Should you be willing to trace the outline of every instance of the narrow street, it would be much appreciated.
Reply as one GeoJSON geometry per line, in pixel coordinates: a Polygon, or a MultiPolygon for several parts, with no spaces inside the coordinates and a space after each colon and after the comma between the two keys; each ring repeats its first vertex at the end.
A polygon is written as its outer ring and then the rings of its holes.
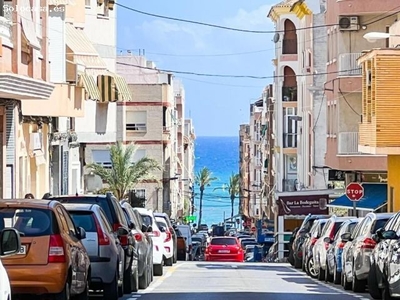
{"type": "Polygon", "coordinates": [[[311,279],[304,274],[292,268],[287,264],[243,263],[232,263],[182,262],[173,267],[165,268],[165,276],[156,278],[148,289],[122,298],[124,300],[217,300],[225,299],[236,300],[244,299],[249,300],[269,299],[278,300],[329,300],[338,299],[342,300],[371,299],[367,293],[356,294],[342,290],[340,286],[335,286],[311,279]]]}

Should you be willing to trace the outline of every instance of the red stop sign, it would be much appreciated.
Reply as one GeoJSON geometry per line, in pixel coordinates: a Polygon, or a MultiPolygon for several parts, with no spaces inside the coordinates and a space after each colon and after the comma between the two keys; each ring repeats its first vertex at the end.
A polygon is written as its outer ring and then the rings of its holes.
{"type": "Polygon", "coordinates": [[[353,182],[353,183],[348,184],[346,188],[346,194],[348,198],[352,201],[359,201],[364,195],[364,189],[362,185],[358,183],[353,182]]]}

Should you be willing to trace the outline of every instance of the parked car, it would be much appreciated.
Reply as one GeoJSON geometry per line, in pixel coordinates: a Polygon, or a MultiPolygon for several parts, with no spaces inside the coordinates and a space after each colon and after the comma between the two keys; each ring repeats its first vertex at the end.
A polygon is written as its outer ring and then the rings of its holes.
{"type": "Polygon", "coordinates": [[[239,242],[237,238],[233,237],[213,237],[210,242],[205,251],[205,261],[227,261],[244,262],[244,254],[239,242]]]}
{"type": "Polygon", "coordinates": [[[318,279],[321,280],[332,281],[332,276],[330,272],[326,272],[327,268],[327,251],[330,245],[333,241],[335,236],[343,222],[352,218],[350,217],[337,217],[335,214],[328,219],[323,228],[320,236],[315,244],[313,249],[314,265],[315,268],[318,269],[318,279]]]}
{"type": "Polygon", "coordinates": [[[186,241],[184,237],[178,228],[175,225],[174,229],[177,237],[177,250],[178,260],[188,261],[188,253],[189,249],[187,245],[186,241]]]}
{"type": "Polygon", "coordinates": [[[400,248],[400,212],[398,212],[386,223],[384,227],[376,231],[372,238],[377,244],[371,254],[371,265],[368,280],[368,291],[372,298],[377,299],[387,299],[398,298],[400,294],[400,289],[398,271],[400,268],[399,258],[400,248]]]}
{"type": "Polygon", "coordinates": [[[1,261],[1,257],[9,256],[18,253],[21,248],[21,244],[19,234],[15,229],[8,228],[4,230],[4,225],[1,224],[2,219],[0,219],[0,300],[11,300],[11,288],[9,279],[6,271],[1,261]]]}
{"type": "Polygon", "coordinates": [[[328,279],[332,278],[332,281],[336,284],[340,284],[341,280],[342,266],[342,255],[343,249],[346,243],[342,238],[342,235],[346,233],[352,234],[353,230],[361,219],[359,218],[352,218],[343,222],[338,231],[333,241],[330,245],[327,251],[327,261],[328,265],[327,272],[329,272],[328,279]]]}
{"type": "MultiPolygon", "coordinates": [[[[185,239],[187,247],[188,247],[188,254],[189,252],[188,260],[191,261],[193,260],[192,249],[192,236],[191,229],[189,225],[177,225],[177,227],[180,231],[185,239]]],[[[208,234],[207,232],[205,236],[208,238],[208,234]]],[[[197,234],[201,234],[200,232],[197,234]]]]}
{"type": "Polygon", "coordinates": [[[301,249],[302,254],[303,260],[302,259],[303,268],[311,278],[317,278],[319,274],[319,269],[315,267],[313,252],[313,248],[320,237],[322,232],[322,230],[326,223],[328,219],[315,219],[311,228],[308,232],[304,234],[304,242],[302,242],[302,251],[301,249]]]}
{"type": "MultiPolygon", "coordinates": [[[[123,295],[123,282],[125,259],[124,251],[117,236],[113,230],[101,207],[95,204],[64,204],[76,225],[85,229],[87,238],[82,241],[87,251],[91,263],[90,288],[93,290],[103,290],[103,296],[105,299],[116,300],[123,295]]],[[[137,278],[136,278],[133,290],[138,291],[137,278]]],[[[137,266],[137,257],[133,264],[137,266]]]]}
{"type": "Polygon", "coordinates": [[[173,248],[172,253],[173,251],[173,263],[176,263],[177,261],[177,237],[173,228],[173,225],[169,217],[166,213],[154,213],[155,218],[156,217],[160,217],[164,218],[168,229],[172,235],[173,248]]]}
{"type": "Polygon", "coordinates": [[[51,294],[58,299],[67,299],[70,295],[80,300],[88,299],[89,283],[91,270],[89,257],[82,242],[86,237],[86,231],[81,227],[76,227],[71,217],[63,205],[57,201],[49,200],[30,200],[0,200],[0,219],[6,227],[12,227],[19,231],[21,238],[21,248],[17,255],[2,258],[2,262],[8,273],[13,293],[18,294],[51,294]]]}
{"type": "Polygon", "coordinates": [[[346,233],[342,235],[342,239],[347,242],[343,250],[342,258],[342,286],[347,290],[351,289],[356,292],[362,292],[366,289],[368,275],[370,271],[370,261],[372,252],[376,245],[376,242],[372,239],[372,235],[379,229],[385,226],[385,224],[393,215],[393,213],[374,213],[372,212],[367,214],[354,230],[352,234],[346,233]]]}
{"type": "Polygon", "coordinates": [[[155,216],[155,219],[157,224],[160,229],[163,240],[164,245],[163,250],[163,259],[166,266],[172,266],[173,264],[173,260],[174,252],[173,247],[174,249],[174,243],[172,239],[172,233],[171,233],[167,224],[164,218],[155,216]]]}
{"type": "Polygon", "coordinates": [[[130,223],[131,231],[136,241],[139,259],[138,260],[139,287],[141,289],[145,289],[149,286],[153,279],[153,245],[152,238],[147,235],[148,227],[143,223],[141,215],[137,213],[127,201],[122,201],[120,203],[125,213],[129,223],[130,223]]]}
{"type": "Polygon", "coordinates": [[[152,239],[153,243],[153,274],[156,276],[163,276],[163,255],[164,243],[161,234],[161,232],[155,220],[153,212],[144,208],[134,207],[136,208],[132,208],[139,213],[142,219],[143,224],[148,228],[147,233],[152,239]]]}
{"type": "Polygon", "coordinates": [[[107,218],[113,229],[113,232],[117,234],[124,251],[125,257],[124,259],[125,263],[123,280],[124,294],[128,294],[135,290],[137,275],[137,269],[134,264],[135,260],[134,254],[136,250],[136,243],[129,226],[123,211],[118,201],[110,192],[105,195],[89,195],[67,196],[54,196],[50,199],[56,200],[62,203],[74,203],[97,204],[102,208],[107,218]]]}
{"type": "Polygon", "coordinates": [[[291,245],[292,250],[288,254],[293,256],[291,258],[289,255],[289,261],[293,261],[293,265],[297,268],[301,268],[302,267],[303,255],[302,249],[303,249],[302,245],[305,239],[305,234],[309,232],[315,220],[323,219],[327,219],[331,216],[327,215],[314,215],[308,214],[310,215],[306,216],[302,224],[298,230],[297,229],[296,234],[291,245]]]}

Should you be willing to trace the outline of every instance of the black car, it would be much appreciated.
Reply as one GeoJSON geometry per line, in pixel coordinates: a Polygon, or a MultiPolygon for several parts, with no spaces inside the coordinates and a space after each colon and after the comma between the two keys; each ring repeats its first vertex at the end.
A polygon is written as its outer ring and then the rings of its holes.
{"type": "Polygon", "coordinates": [[[136,241],[137,245],[139,259],[138,263],[139,283],[139,287],[142,289],[146,289],[152,281],[153,263],[153,242],[151,238],[147,234],[148,228],[142,221],[141,217],[136,214],[132,207],[128,202],[124,200],[119,202],[124,211],[131,228],[132,233],[136,241]]]}
{"type": "Polygon", "coordinates": [[[123,284],[124,286],[123,290],[125,294],[129,294],[134,291],[137,291],[139,284],[138,268],[134,266],[138,266],[138,254],[136,241],[131,231],[131,227],[126,218],[123,210],[118,201],[110,192],[105,195],[89,195],[67,196],[53,196],[49,198],[64,203],[80,203],[97,204],[103,209],[110,224],[115,232],[120,232],[122,228],[126,234],[118,236],[125,253],[125,268],[123,284]]]}

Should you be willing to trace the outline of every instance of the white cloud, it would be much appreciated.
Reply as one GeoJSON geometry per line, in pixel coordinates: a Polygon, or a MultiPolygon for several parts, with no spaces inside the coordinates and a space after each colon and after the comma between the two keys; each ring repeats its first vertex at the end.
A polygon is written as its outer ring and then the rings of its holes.
{"type": "Polygon", "coordinates": [[[224,22],[227,26],[243,29],[254,30],[254,29],[259,30],[267,30],[263,27],[268,26],[268,27],[272,25],[267,17],[267,15],[272,5],[264,5],[252,11],[247,11],[243,9],[239,9],[235,17],[225,19],[224,22]]]}

